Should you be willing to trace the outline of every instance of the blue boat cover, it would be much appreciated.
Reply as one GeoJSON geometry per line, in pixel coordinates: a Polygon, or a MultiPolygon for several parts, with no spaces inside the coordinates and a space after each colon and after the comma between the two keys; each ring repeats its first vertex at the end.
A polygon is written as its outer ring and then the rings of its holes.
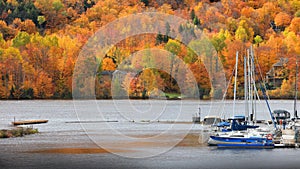
{"type": "Polygon", "coordinates": [[[249,128],[258,128],[259,126],[250,125],[244,124],[240,124],[236,121],[238,120],[233,119],[235,120],[232,120],[232,123],[231,130],[235,131],[246,130],[249,128]]]}
{"type": "Polygon", "coordinates": [[[230,123],[228,122],[221,122],[217,124],[217,127],[223,127],[230,126],[230,123]]]}

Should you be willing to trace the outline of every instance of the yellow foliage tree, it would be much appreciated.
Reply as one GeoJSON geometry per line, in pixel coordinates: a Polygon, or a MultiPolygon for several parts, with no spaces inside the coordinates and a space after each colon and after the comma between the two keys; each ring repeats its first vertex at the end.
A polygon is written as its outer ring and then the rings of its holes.
{"type": "Polygon", "coordinates": [[[288,80],[284,79],[282,83],[280,92],[281,96],[286,98],[293,95],[293,86],[291,82],[289,81],[291,80],[288,80]]]}
{"type": "Polygon", "coordinates": [[[291,21],[291,17],[286,13],[285,12],[281,12],[277,14],[274,21],[276,22],[274,23],[278,26],[282,26],[285,27],[289,25],[291,21]]]}
{"type": "Polygon", "coordinates": [[[116,65],[115,64],[111,58],[105,57],[102,62],[102,69],[106,71],[112,71],[116,69],[116,65]]]}
{"type": "Polygon", "coordinates": [[[296,17],[291,21],[290,28],[289,26],[290,31],[292,31],[297,34],[300,35],[300,17],[296,17]]]}

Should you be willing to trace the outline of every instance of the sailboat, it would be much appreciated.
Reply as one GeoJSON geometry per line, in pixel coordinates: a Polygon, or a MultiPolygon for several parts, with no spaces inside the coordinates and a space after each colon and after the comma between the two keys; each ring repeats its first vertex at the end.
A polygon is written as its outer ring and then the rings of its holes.
{"type": "MultiPolygon", "coordinates": [[[[254,72],[254,62],[253,53],[249,54],[248,51],[248,58],[244,57],[244,65],[245,89],[244,87],[245,95],[245,113],[248,113],[248,117],[247,122],[245,116],[235,116],[231,119],[231,126],[229,130],[223,130],[210,137],[208,144],[217,146],[221,148],[274,148],[274,146],[272,138],[272,134],[268,134],[259,132],[259,130],[255,130],[260,126],[250,125],[251,119],[253,124],[254,110],[254,104],[251,105],[252,109],[251,115],[249,110],[248,99],[253,97],[252,93],[255,89],[255,80],[253,80],[254,72]],[[248,77],[246,71],[248,68],[248,77]],[[243,124],[240,123],[244,120],[243,124]]],[[[235,105],[237,81],[238,57],[238,51],[236,55],[234,91],[234,96],[233,113],[235,110],[235,105]]],[[[273,121],[274,126],[276,129],[276,124],[274,123],[274,119],[271,112],[269,104],[266,99],[269,110],[271,116],[273,121]]],[[[265,93],[263,89],[263,93],[265,97],[265,93]]]]}
{"type": "Polygon", "coordinates": [[[300,130],[300,124],[297,111],[297,99],[298,87],[297,83],[298,79],[297,75],[298,77],[298,62],[296,58],[296,66],[295,81],[295,91],[294,106],[294,117],[295,125],[297,124],[299,125],[295,126],[296,127],[294,128],[299,127],[300,130]]]}
{"type": "Polygon", "coordinates": [[[298,85],[297,86],[298,78],[298,60],[296,57],[296,65],[295,82],[295,90],[294,107],[294,116],[292,129],[293,127],[295,131],[295,142],[299,143],[300,141],[300,118],[298,117],[297,108],[297,101],[298,85]]]}
{"type": "Polygon", "coordinates": [[[296,58],[295,76],[295,80],[294,93],[294,116],[290,122],[290,116],[282,116],[285,117],[279,120],[282,120],[282,123],[286,121],[289,122],[287,126],[283,125],[283,127],[280,132],[280,134],[278,138],[281,140],[275,141],[275,147],[298,147],[300,142],[300,120],[297,113],[297,102],[298,84],[297,86],[298,78],[298,62],[296,58]]]}

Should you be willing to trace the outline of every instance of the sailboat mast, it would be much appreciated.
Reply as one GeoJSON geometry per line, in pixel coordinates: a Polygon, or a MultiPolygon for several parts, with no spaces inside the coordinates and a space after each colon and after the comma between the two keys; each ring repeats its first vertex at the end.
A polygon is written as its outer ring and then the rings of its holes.
{"type": "Polygon", "coordinates": [[[298,73],[298,60],[296,56],[296,66],[295,81],[295,91],[294,106],[294,118],[298,119],[296,118],[298,118],[297,111],[297,106],[296,108],[297,102],[297,98],[298,88],[297,90],[298,86],[297,83],[298,79],[297,81],[298,77],[297,79],[298,73]]]}
{"type": "Polygon", "coordinates": [[[252,93],[253,93],[252,98],[252,115],[253,119],[252,120],[254,124],[256,120],[256,90],[255,85],[256,87],[255,78],[255,68],[254,57],[253,48],[251,45],[250,50],[250,52],[252,64],[252,90],[253,88],[252,93]]]}
{"type": "Polygon", "coordinates": [[[233,111],[233,117],[235,113],[235,108],[236,94],[237,82],[237,78],[238,64],[238,50],[236,53],[236,59],[235,72],[234,87],[234,96],[233,111]]]}
{"type": "Polygon", "coordinates": [[[248,57],[244,56],[244,93],[245,109],[245,117],[249,116],[248,115],[249,110],[248,107],[248,88],[247,83],[248,85],[247,80],[247,58],[248,57]]]}
{"type": "Polygon", "coordinates": [[[248,106],[247,104],[248,108],[248,120],[249,124],[251,122],[250,115],[249,106],[250,108],[249,103],[251,96],[251,79],[250,75],[251,75],[250,71],[251,73],[250,68],[250,57],[248,49],[247,51],[247,59],[248,73],[248,77],[247,75],[248,79],[247,77],[248,83],[248,106]]]}

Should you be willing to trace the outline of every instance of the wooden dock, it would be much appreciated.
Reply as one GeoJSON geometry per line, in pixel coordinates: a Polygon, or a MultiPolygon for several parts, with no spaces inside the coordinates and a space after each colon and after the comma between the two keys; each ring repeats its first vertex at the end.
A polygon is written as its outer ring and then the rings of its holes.
{"type": "Polygon", "coordinates": [[[282,130],[282,135],[276,138],[274,138],[274,147],[277,148],[298,148],[300,145],[298,138],[299,132],[299,131],[292,130],[290,129],[285,129],[287,130],[282,130]]]}
{"type": "Polygon", "coordinates": [[[47,120],[25,120],[23,121],[15,121],[11,123],[15,126],[18,125],[24,125],[37,124],[46,123],[49,121],[47,120]]]}
{"type": "Polygon", "coordinates": [[[101,121],[68,121],[64,123],[107,123],[118,122],[118,120],[103,120],[101,121]]]}

